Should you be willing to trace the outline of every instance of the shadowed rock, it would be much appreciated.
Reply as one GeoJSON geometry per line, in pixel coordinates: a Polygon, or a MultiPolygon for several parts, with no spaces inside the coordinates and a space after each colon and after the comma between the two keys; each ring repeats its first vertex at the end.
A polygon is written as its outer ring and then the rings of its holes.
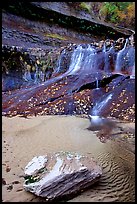
{"type": "Polygon", "coordinates": [[[26,174],[25,180],[24,187],[26,191],[29,191],[33,193],[38,196],[45,197],[46,201],[51,200],[66,198],[79,193],[80,191],[85,189],[93,184],[98,181],[102,173],[102,170],[100,166],[91,158],[74,153],[60,152],[53,155],[34,157],[28,164],[25,168],[25,176],[26,174]]]}

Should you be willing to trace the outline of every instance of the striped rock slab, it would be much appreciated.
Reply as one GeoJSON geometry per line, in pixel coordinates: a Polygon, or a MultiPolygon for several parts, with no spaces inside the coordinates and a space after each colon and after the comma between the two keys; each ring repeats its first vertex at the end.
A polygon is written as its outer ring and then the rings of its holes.
{"type": "Polygon", "coordinates": [[[36,195],[45,198],[45,201],[49,201],[61,199],[67,199],[72,197],[76,195],[98,181],[102,174],[102,170],[95,160],[91,157],[84,156],[77,153],[63,152],[58,152],[58,153],[35,157],[31,160],[25,168],[25,179],[24,186],[25,190],[35,194],[36,195]]]}

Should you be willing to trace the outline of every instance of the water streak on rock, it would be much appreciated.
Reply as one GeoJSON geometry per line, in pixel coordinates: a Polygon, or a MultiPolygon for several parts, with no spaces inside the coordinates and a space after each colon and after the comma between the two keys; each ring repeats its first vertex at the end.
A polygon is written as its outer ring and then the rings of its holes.
{"type": "Polygon", "coordinates": [[[94,116],[98,116],[103,108],[107,105],[108,101],[112,98],[112,93],[108,95],[106,95],[108,96],[104,98],[104,100],[97,102],[95,106],[93,108],[91,112],[91,115],[94,116]]]}

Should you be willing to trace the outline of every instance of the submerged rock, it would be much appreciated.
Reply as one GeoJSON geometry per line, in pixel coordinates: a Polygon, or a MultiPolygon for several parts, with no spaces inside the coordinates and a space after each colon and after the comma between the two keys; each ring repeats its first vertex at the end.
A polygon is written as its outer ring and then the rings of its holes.
{"type": "Polygon", "coordinates": [[[101,168],[94,159],[86,156],[80,155],[78,153],[58,152],[59,153],[45,155],[45,156],[34,157],[28,164],[25,168],[25,178],[24,187],[26,191],[29,191],[33,193],[38,196],[45,197],[47,202],[49,199],[49,201],[57,199],[67,198],[67,196],[73,196],[77,194],[81,191],[85,189],[93,184],[98,181],[102,174],[102,170],[101,168]]]}

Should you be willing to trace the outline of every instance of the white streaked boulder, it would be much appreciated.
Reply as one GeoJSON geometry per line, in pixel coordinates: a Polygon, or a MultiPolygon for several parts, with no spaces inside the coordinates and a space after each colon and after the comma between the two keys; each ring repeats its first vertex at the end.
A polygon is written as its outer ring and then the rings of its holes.
{"type": "Polygon", "coordinates": [[[59,152],[52,154],[48,154],[44,156],[34,157],[28,164],[25,168],[25,178],[24,187],[26,191],[31,191],[29,192],[33,193],[38,196],[45,197],[46,201],[49,201],[57,199],[61,199],[64,197],[70,196],[76,194],[77,194],[86,188],[97,182],[102,174],[102,170],[101,168],[93,158],[78,154],[79,153],[65,152],[59,152]]]}

